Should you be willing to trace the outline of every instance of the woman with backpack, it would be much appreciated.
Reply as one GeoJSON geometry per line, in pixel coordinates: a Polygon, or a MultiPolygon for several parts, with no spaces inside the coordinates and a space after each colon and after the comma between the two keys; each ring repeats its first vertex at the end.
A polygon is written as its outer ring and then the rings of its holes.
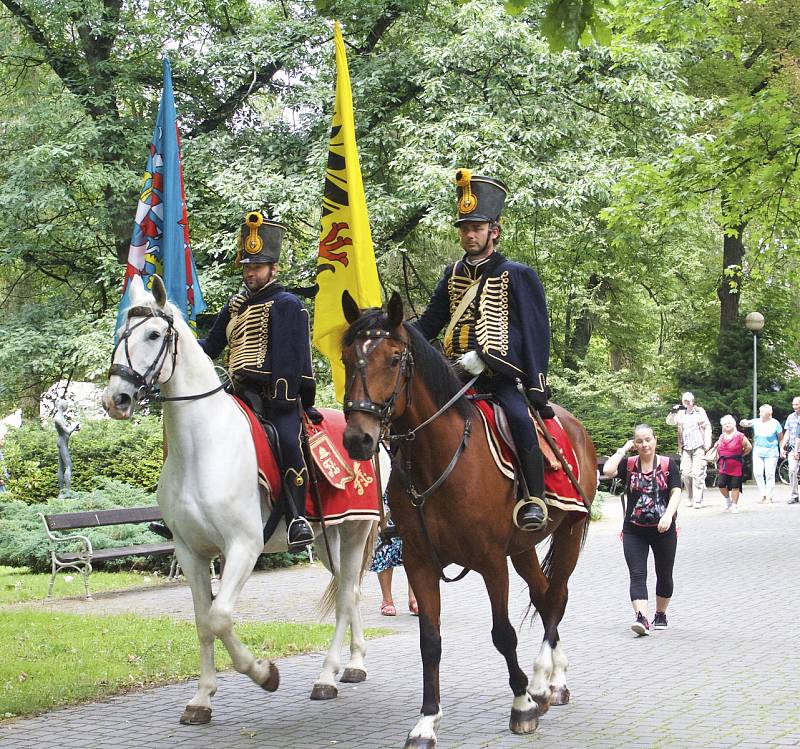
{"type": "Polygon", "coordinates": [[[651,627],[648,617],[647,564],[650,549],[653,551],[656,573],[656,610],[652,626],[656,629],[665,629],[667,625],[666,611],[673,593],[673,571],[677,542],[675,518],[681,494],[681,477],[678,465],[674,459],[656,453],[657,440],[651,426],[642,424],[636,427],[633,440],[629,440],[607,460],[602,471],[606,478],[619,478],[625,486],[625,510],[622,534],[624,552],[630,578],[630,596],[636,619],[630,628],[639,636],[649,635],[651,627]],[[625,457],[632,448],[638,455],[625,457]]]}

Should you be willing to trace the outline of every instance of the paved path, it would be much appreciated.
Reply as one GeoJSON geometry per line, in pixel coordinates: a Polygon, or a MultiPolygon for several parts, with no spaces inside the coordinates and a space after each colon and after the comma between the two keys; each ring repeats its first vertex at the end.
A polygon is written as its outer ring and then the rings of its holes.
{"type": "MultiPolygon", "coordinates": [[[[755,489],[748,487],[739,516],[723,515],[717,490],[709,490],[710,507],[680,512],[681,529],[675,573],[676,587],[667,630],[637,639],[630,630],[627,574],[618,537],[620,512],[617,500],[607,502],[605,520],[594,524],[571,587],[571,600],[560,632],[571,661],[569,680],[573,702],[545,714],[535,735],[520,737],[507,731],[511,699],[504,663],[491,645],[489,609],[480,579],[474,574],[444,589],[442,687],[444,716],[438,749],[498,749],[650,747],[661,749],[800,746],[800,658],[798,576],[800,506],[786,506],[787,490],[781,486],[774,506],[753,506],[755,489]]],[[[193,690],[192,682],[168,686],[0,725],[0,748],[160,749],[165,746],[186,749],[296,749],[401,747],[416,718],[421,700],[421,676],[416,620],[403,612],[394,620],[377,615],[380,595],[375,576],[368,576],[364,608],[369,626],[393,626],[396,635],[371,641],[368,657],[369,681],[360,685],[341,685],[337,701],[310,703],[308,694],[322,662],[319,653],[280,660],[281,689],[269,696],[238,673],[222,674],[210,726],[182,727],[176,721],[193,690]]],[[[314,599],[327,583],[324,571],[308,567],[254,575],[243,594],[241,616],[315,621],[314,599]]],[[[56,603],[58,610],[191,615],[188,587],[176,585],[153,590],[56,603]]],[[[542,635],[540,623],[520,627],[520,660],[530,669],[542,635]]],[[[513,577],[511,593],[512,622],[519,623],[527,600],[522,584],[513,577]]],[[[395,586],[396,599],[405,589],[401,571],[395,586]]]]}

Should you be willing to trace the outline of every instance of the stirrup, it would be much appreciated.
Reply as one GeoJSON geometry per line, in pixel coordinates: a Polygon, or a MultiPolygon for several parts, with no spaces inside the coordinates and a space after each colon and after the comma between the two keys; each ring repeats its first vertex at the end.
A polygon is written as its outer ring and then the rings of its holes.
{"type": "Polygon", "coordinates": [[[532,496],[531,497],[520,499],[513,508],[512,517],[513,523],[521,530],[528,532],[536,532],[544,528],[547,524],[549,518],[548,507],[544,500],[538,497],[532,496]],[[536,523],[527,523],[523,526],[519,525],[517,519],[520,510],[525,506],[532,504],[537,506],[542,510],[543,516],[543,521],[536,523]]]}
{"type": "Polygon", "coordinates": [[[313,542],[314,538],[314,532],[306,518],[299,516],[292,519],[287,528],[287,543],[289,551],[298,551],[303,549],[313,542]],[[292,541],[291,538],[292,529],[298,525],[301,532],[300,537],[292,541]],[[307,532],[305,534],[301,533],[303,529],[307,532]]]}

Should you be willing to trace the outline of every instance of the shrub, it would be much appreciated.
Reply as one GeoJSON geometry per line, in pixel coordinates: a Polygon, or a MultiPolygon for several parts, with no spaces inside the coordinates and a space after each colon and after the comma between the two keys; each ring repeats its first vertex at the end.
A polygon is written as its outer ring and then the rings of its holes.
{"type": "MultiPolygon", "coordinates": [[[[0,565],[19,567],[28,567],[35,572],[45,572],[50,570],[50,560],[47,541],[38,512],[46,514],[152,505],[155,500],[153,495],[140,488],[130,486],[114,480],[105,480],[101,486],[89,492],[76,492],[73,498],[51,499],[47,503],[31,504],[15,499],[0,504],[0,565]]],[[[161,539],[152,533],[142,524],[130,524],[77,531],[89,538],[96,548],[108,548],[149,543],[158,543],[161,539]]],[[[164,559],[148,558],[138,565],[149,569],[160,568],[166,563],[164,559]]],[[[127,558],[106,562],[106,568],[118,568],[129,565],[132,560],[127,558]]]]}
{"type": "MultiPolygon", "coordinates": [[[[155,488],[161,468],[163,438],[160,418],[146,415],[132,423],[109,420],[88,421],[81,424],[80,430],[74,433],[69,445],[73,465],[72,491],[93,492],[100,480],[109,479],[145,489],[155,488]]],[[[30,504],[41,504],[58,495],[58,455],[55,429],[51,426],[25,425],[21,429],[9,432],[4,449],[6,466],[9,473],[7,489],[13,499],[30,504]]]]}

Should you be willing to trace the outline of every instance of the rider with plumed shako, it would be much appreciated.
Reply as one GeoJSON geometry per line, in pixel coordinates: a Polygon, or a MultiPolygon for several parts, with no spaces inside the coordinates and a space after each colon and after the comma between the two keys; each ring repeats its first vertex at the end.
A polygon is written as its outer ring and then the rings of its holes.
{"type": "Polygon", "coordinates": [[[471,375],[480,375],[475,387],[480,392],[490,392],[506,412],[529,497],[518,505],[514,521],[522,530],[535,531],[547,524],[547,508],[544,498],[544,465],[535,429],[528,410],[529,402],[545,419],[554,415],[548,404],[549,389],[546,381],[550,343],[550,328],[544,289],[536,273],[528,266],[508,260],[496,250],[500,235],[500,217],[508,190],[500,180],[472,174],[466,169],[459,169],[456,174],[458,217],[455,223],[465,255],[461,260],[447,267],[425,311],[415,324],[430,341],[445,328],[443,343],[446,356],[471,375]]]}
{"type": "Polygon", "coordinates": [[[232,297],[217,316],[209,335],[199,343],[211,358],[219,356],[227,345],[226,366],[232,379],[234,390],[259,416],[273,424],[280,445],[279,460],[283,478],[283,490],[290,551],[302,548],[313,540],[313,530],[302,515],[309,477],[302,450],[303,408],[318,416],[313,407],[315,396],[315,381],[313,376],[308,312],[299,299],[277,282],[278,262],[286,227],[259,211],[249,211],[240,230],[238,262],[241,266],[244,288],[232,297]]]}

